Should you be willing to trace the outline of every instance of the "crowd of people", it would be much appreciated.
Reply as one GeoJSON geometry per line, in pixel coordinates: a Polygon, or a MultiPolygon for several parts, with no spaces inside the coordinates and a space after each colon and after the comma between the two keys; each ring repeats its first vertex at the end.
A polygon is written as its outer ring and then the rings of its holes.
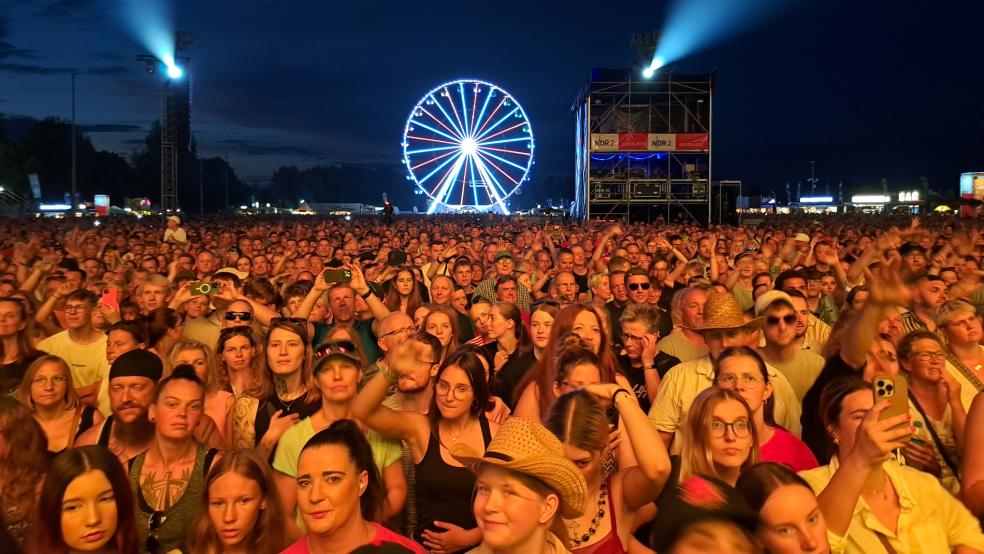
{"type": "Polygon", "coordinates": [[[0,230],[0,553],[239,554],[384,552],[586,554],[719,552],[984,553],[984,332],[984,240],[973,219],[828,216],[821,219],[775,216],[750,225],[530,221],[487,217],[316,218],[216,217],[184,221],[170,215],[165,224],[113,217],[80,231],[79,221],[2,221],[0,230]]]}

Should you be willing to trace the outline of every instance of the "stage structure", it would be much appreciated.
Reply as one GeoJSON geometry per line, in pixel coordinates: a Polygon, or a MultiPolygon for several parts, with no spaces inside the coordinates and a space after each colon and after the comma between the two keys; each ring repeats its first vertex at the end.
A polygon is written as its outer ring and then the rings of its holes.
{"type": "Polygon", "coordinates": [[[178,189],[182,174],[181,160],[186,161],[191,143],[191,113],[192,97],[190,59],[187,55],[188,49],[193,42],[193,33],[178,30],[175,35],[174,56],[166,55],[161,59],[151,54],[138,55],[137,59],[146,63],[147,73],[156,73],[160,68],[164,74],[162,93],[161,142],[161,193],[160,204],[162,213],[172,212],[178,209],[178,189]]]}
{"type": "Polygon", "coordinates": [[[682,75],[660,70],[647,80],[638,69],[613,69],[595,68],[588,83],[577,97],[572,107],[576,120],[575,200],[571,212],[578,219],[615,219],[627,221],[650,221],[660,217],[667,221],[690,220],[708,224],[711,218],[712,104],[715,73],[699,75],[682,75]]]}
{"type": "Polygon", "coordinates": [[[429,197],[428,213],[444,212],[461,213],[496,212],[509,215],[510,196],[521,194],[521,186],[528,180],[533,164],[534,139],[529,119],[518,101],[506,91],[491,83],[472,79],[460,79],[437,86],[424,95],[411,111],[405,125],[402,144],[403,160],[408,172],[407,179],[414,182],[417,193],[429,197]]]}

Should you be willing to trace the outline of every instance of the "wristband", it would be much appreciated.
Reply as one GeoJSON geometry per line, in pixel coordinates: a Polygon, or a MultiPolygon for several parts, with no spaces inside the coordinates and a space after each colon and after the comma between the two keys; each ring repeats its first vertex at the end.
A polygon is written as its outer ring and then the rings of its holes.
{"type": "Polygon", "coordinates": [[[616,404],[617,399],[620,394],[624,394],[630,396],[632,395],[624,388],[620,388],[613,392],[611,399],[613,405],[616,404]]]}
{"type": "Polygon", "coordinates": [[[360,294],[360,297],[366,300],[371,296],[374,294],[371,288],[368,291],[363,294],[360,294]]]}

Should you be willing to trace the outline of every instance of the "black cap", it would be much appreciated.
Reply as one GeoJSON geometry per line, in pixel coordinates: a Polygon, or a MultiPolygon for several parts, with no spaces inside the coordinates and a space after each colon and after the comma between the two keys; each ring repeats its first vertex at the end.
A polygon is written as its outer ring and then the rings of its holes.
{"type": "Polygon", "coordinates": [[[406,253],[400,250],[393,250],[388,253],[387,264],[389,266],[401,266],[406,264],[408,258],[406,253]]]}
{"type": "Polygon", "coordinates": [[[160,380],[163,374],[163,364],[161,360],[157,355],[145,350],[137,349],[125,353],[119,356],[113,363],[110,369],[109,378],[111,380],[118,377],[144,377],[156,381],[160,380]]]}

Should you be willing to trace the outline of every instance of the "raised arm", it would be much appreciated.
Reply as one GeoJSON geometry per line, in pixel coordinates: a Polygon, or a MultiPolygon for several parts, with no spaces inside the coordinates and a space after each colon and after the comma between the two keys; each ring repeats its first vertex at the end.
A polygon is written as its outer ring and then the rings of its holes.
{"type": "Polygon", "coordinates": [[[390,311],[381,300],[369,286],[361,269],[355,265],[344,266],[349,269],[352,273],[350,285],[354,292],[362,297],[366,302],[376,320],[381,320],[391,313],[390,311]]]}
{"type": "Polygon", "coordinates": [[[612,403],[617,409],[638,463],[637,467],[621,468],[617,475],[622,479],[622,490],[623,498],[630,511],[634,511],[653,501],[662,489],[670,473],[671,464],[667,450],[645,412],[641,409],[635,396],[629,391],[616,384],[587,385],[584,389],[593,394],[606,403],[612,403]]]}

